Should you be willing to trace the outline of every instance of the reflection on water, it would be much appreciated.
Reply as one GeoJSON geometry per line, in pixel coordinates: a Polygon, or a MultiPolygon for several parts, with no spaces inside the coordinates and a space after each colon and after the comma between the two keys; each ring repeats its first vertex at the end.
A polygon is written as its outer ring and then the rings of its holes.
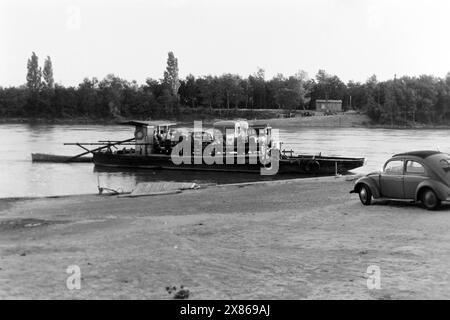
{"type": "MultiPolygon", "coordinates": [[[[264,177],[257,174],[235,174],[219,172],[212,172],[133,170],[108,170],[96,168],[90,163],[63,164],[41,163],[32,163],[30,154],[35,152],[72,155],[82,152],[80,148],[73,146],[64,146],[63,142],[92,142],[100,140],[122,140],[132,137],[133,128],[128,126],[102,125],[53,125],[1,124],[0,129],[0,197],[54,195],[92,193],[97,192],[97,185],[129,191],[139,182],[150,181],[178,181],[204,183],[226,183],[274,179],[274,177],[264,177]]],[[[438,148],[442,151],[450,151],[448,138],[449,130],[405,130],[346,128],[306,128],[294,129],[280,129],[280,138],[284,143],[282,148],[291,149],[299,153],[348,156],[353,157],[366,157],[368,161],[367,166],[354,170],[355,173],[362,173],[379,169],[387,158],[395,153],[413,150],[438,148]]]]}
{"type": "Polygon", "coordinates": [[[167,181],[188,182],[194,182],[200,184],[224,184],[255,181],[262,181],[282,179],[304,178],[306,175],[297,174],[293,175],[282,174],[274,176],[262,176],[258,174],[250,173],[243,173],[203,171],[171,170],[150,170],[142,169],[120,168],[98,167],[94,167],[94,172],[99,174],[101,186],[114,182],[117,177],[122,177],[124,185],[125,183],[131,189],[136,183],[145,182],[167,181]]]}

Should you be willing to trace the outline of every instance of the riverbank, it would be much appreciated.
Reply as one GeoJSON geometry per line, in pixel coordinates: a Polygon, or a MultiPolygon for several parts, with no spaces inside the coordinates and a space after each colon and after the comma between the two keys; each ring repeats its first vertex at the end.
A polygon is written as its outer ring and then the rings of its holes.
{"type": "Polygon", "coordinates": [[[320,115],[316,116],[304,117],[280,118],[270,119],[266,120],[274,127],[277,128],[288,128],[317,127],[334,127],[332,128],[342,127],[346,128],[353,127],[370,127],[370,119],[366,115],[360,114],[341,114],[337,115],[322,116],[320,115]]]}
{"type": "Polygon", "coordinates": [[[45,118],[37,118],[15,117],[10,118],[0,118],[0,124],[19,124],[42,125],[81,125],[102,124],[106,125],[117,124],[118,119],[102,119],[82,118],[78,117],[72,118],[51,118],[53,119],[45,118]]]}
{"type": "Polygon", "coordinates": [[[165,289],[169,286],[183,286],[191,292],[189,299],[421,299],[450,299],[449,278],[450,221],[449,206],[435,212],[426,211],[415,205],[378,203],[369,207],[362,207],[356,196],[348,193],[353,184],[344,177],[332,177],[217,187],[186,191],[181,194],[134,198],[121,198],[114,196],[79,196],[48,198],[0,200],[0,299],[20,298],[81,299],[96,298],[131,299],[135,298],[162,299],[173,298],[165,289]],[[78,265],[81,271],[81,290],[67,290],[67,266],[78,265]],[[381,290],[367,289],[367,268],[372,264],[381,268],[381,290]]]}
{"type": "MultiPolygon", "coordinates": [[[[203,120],[204,123],[209,124],[219,120],[228,119],[245,118],[249,120],[262,120],[266,121],[276,128],[299,128],[306,127],[353,128],[396,129],[450,129],[450,125],[436,125],[422,124],[418,123],[414,126],[408,126],[380,124],[374,124],[367,115],[358,113],[347,113],[325,116],[321,115],[306,117],[277,118],[273,112],[262,113],[244,113],[239,116],[233,113],[228,115],[224,112],[223,117],[214,117],[210,116],[206,117],[202,114],[202,119],[198,119],[194,113],[187,116],[153,119],[171,122],[191,123],[195,120],[203,120]]],[[[70,118],[56,119],[37,118],[33,119],[23,118],[0,118],[0,124],[21,124],[25,123],[39,125],[90,125],[94,124],[107,125],[113,125],[128,119],[103,119],[81,118],[70,118]]]]}

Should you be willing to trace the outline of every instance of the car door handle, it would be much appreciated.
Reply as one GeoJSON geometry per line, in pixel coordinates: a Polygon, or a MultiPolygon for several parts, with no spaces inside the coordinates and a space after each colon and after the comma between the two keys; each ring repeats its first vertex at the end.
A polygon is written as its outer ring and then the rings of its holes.
{"type": "Polygon", "coordinates": [[[396,181],[400,181],[404,179],[403,178],[402,176],[391,176],[387,179],[389,180],[389,178],[392,180],[396,181]]]}

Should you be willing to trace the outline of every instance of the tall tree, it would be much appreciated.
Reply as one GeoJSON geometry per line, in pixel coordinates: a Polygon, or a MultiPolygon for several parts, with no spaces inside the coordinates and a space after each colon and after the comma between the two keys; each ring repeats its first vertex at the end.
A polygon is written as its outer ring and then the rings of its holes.
{"type": "Polygon", "coordinates": [[[79,84],[77,90],[78,99],[77,112],[81,115],[91,115],[93,116],[98,115],[98,110],[100,110],[98,94],[98,81],[95,77],[91,79],[88,78],[84,78],[82,83],[79,84]]]}
{"type": "Polygon", "coordinates": [[[380,107],[376,102],[373,96],[374,95],[369,94],[367,97],[367,102],[364,107],[364,109],[369,117],[376,122],[379,122],[381,114],[380,107]]]}
{"type": "Polygon", "coordinates": [[[40,67],[39,66],[38,62],[38,58],[34,51],[33,53],[32,51],[32,55],[30,59],[28,59],[27,66],[27,74],[26,78],[27,82],[27,88],[32,92],[36,92],[40,90],[41,86],[41,82],[42,72],[40,67]]]}
{"type": "Polygon", "coordinates": [[[385,93],[384,112],[385,122],[384,120],[385,123],[388,119],[392,127],[394,126],[395,116],[396,116],[398,107],[395,95],[395,89],[394,85],[392,81],[389,81],[385,87],[385,93]]]}
{"type": "Polygon", "coordinates": [[[173,97],[178,97],[178,90],[180,86],[180,84],[178,72],[178,61],[175,57],[172,51],[168,53],[167,65],[166,69],[164,73],[164,77],[163,82],[173,97]]]}
{"type": "Polygon", "coordinates": [[[243,96],[244,94],[243,89],[240,85],[242,80],[239,75],[236,75],[228,73],[221,76],[217,79],[219,80],[225,102],[226,108],[229,109],[232,102],[235,108],[238,108],[240,100],[244,100],[243,96]]]}
{"type": "Polygon", "coordinates": [[[181,81],[181,85],[179,90],[181,101],[181,103],[188,105],[192,107],[196,107],[197,101],[197,97],[199,94],[199,89],[196,78],[191,74],[189,74],[184,81],[181,81]]]}
{"type": "Polygon", "coordinates": [[[312,95],[314,99],[336,99],[343,100],[345,96],[346,92],[346,87],[344,83],[335,75],[331,75],[325,72],[325,70],[319,70],[316,76],[316,83],[314,86],[312,95]]]}
{"type": "Polygon", "coordinates": [[[201,101],[204,106],[208,106],[211,110],[214,107],[220,107],[223,102],[222,87],[219,79],[210,75],[197,79],[197,84],[199,88],[199,96],[201,101]]]}
{"type": "Polygon", "coordinates": [[[303,70],[299,70],[295,75],[289,78],[289,82],[291,87],[295,92],[300,105],[304,110],[305,105],[310,103],[310,98],[308,94],[309,89],[307,85],[309,79],[308,74],[307,72],[303,70]]]}
{"type": "Polygon", "coordinates": [[[266,108],[266,87],[265,74],[265,70],[261,68],[258,68],[257,72],[252,75],[250,75],[248,79],[250,90],[252,94],[250,101],[252,108],[256,106],[258,108],[266,108]]]}
{"type": "Polygon", "coordinates": [[[108,74],[103,80],[99,82],[99,88],[101,93],[103,97],[104,107],[103,114],[108,115],[115,117],[120,117],[123,111],[123,104],[125,88],[130,84],[125,80],[118,77],[113,74],[108,74]]]}
{"type": "Polygon", "coordinates": [[[54,82],[53,71],[52,62],[50,56],[47,56],[47,57],[44,63],[43,73],[44,87],[46,87],[48,89],[53,89],[54,87],[54,82]]]}
{"type": "Polygon", "coordinates": [[[306,75],[302,72],[292,76],[286,78],[281,74],[276,75],[269,83],[270,91],[273,95],[274,101],[278,108],[296,109],[301,106],[308,102],[306,95],[305,83],[306,75]]]}

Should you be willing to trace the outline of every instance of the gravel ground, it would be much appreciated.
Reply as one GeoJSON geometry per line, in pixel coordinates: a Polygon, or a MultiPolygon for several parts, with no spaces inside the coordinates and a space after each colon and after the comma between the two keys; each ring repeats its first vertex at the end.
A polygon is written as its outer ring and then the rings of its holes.
{"type": "Polygon", "coordinates": [[[189,299],[450,299],[450,206],[445,206],[439,211],[429,212],[416,205],[407,203],[377,202],[369,207],[362,207],[356,195],[348,194],[353,184],[343,178],[319,178],[292,181],[213,187],[178,194],[133,198],[119,198],[115,196],[78,196],[49,198],[0,200],[0,299],[30,298],[35,299],[171,299],[174,295],[165,288],[175,286],[190,291],[189,299]],[[79,265],[81,273],[81,290],[69,290],[66,285],[68,266],[79,265]],[[371,264],[380,267],[381,289],[368,289],[366,271],[371,264]]]}

